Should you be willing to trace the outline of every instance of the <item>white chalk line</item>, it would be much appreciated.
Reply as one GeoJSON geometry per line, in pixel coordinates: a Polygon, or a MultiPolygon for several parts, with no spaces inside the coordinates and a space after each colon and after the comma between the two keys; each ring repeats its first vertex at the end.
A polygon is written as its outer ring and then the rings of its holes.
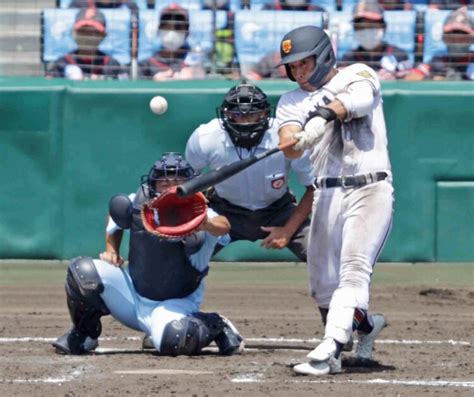
{"type": "MultiPolygon", "coordinates": [[[[473,344],[469,341],[455,340],[451,339],[447,340],[410,340],[380,339],[375,342],[376,344],[399,345],[451,345],[470,346],[473,344]]],[[[281,337],[279,338],[245,338],[245,342],[256,343],[272,343],[279,344],[289,343],[312,344],[320,343],[322,339],[315,338],[307,339],[287,338],[281,337]]],[[[49,343],[55,341],[57,338],[33,337],[0,337],[0,343],[37,342],[44,342],[49,343]]],[[[143,337],[135,336],[129,336],[127,337],[102,337],[98,339],[101,341],[113,341],[120,340],[141,341],[143,337]]]]}
{"type": "MultiPolygon", "coordinates": [[[[360,380],[326,380],[322,379],[314,380],[305,379],[303,380],[288,380],[284,382],[293,383],[308,383],[323,384],[327,383],[338,384],[347,384],[351,383],[364,384],[383,384],[413,386],[456,387],[474,388],[474,381],[436,380],[388,380],[382,379],[360,380]]],[[[398,345],[451,345],[470,346],[473,344],[468,341],[452,340],[406,340],[382,339],[376,341],[377,344],[398,345]]],[[[0,383],[38,384],[45,383],[57,384],[71,381],[81,376],[80,371],[75,371],[63,377],[57,378],[21,379],[0,379],[0,383]]],[[[303,339],[278,337],[280,338],[246,338],[246,342],[251,343],[272,343],[276,345],[288,343],[313,344],[321,342],[319,338],[303,339]]],[[[37,337],[1,337],[0,343],[12,343],[39,342],[50,343],[56,340],[56,338],[37,337]]],[[[230,380],[235,383],[268,383],[272,382],[264,379],[261,374],[242,375],[230,380]]],[[[127,337],[101,337],[99,341],[115,341],[120,340],[137,341],[141,341],[143,337],[137,336],[129,336],[127,337]]],[[[98,353],[110,351],[128,351],[128,349],[98,348],[98,353]]],[[[126,371],[130,374],[134,371],[126,371]]],[[[271,344],[267,347],[271,348],[271,344]]]]}
{"type": "Polygon", "coordinates": [[[42,383],[51,384],[58,384],[72,381],[79,378],[82,374],[80,370],[75,370],[66,375],[62,377],[56,378],[46,377],[48,378],[26,379],[21,378],[13,379],[4,379],[0,378],[0,383],[28,384],[38,384],[42,383]]]}
{"type": "MultiPolygon", "coordinates": [[[[406,340],[384,339],[379,339],[374,342],[377,344],[388,344],[415,345],[421,345],[425,344],[432,345],[439,345],[444,344],[455,345],[470,346],[472,342],[466,341],[459,341],[450,339],[448,340],[406,340]]],[[[251,342],[262,342],[285,343],[297,343],[312,344],[319,343],[323,340],[316,338],[306,339],[286,338],[282,337],[280,338],[247,338],[244,340],[251,342]]]]}
{"type": "MultiPolygon", "coordinates": [[[[306,379],[302,380],[286,380],[285,383],[298,383],[321,384],[372,384],[391,385],[414,386],[439,387],[455,387],[474,388],[474,381],[439,380],[403,380],[391,379],[391,380],[376,378],[378,379],[360,380],[333,380],[335,379],[327,380],[323,379],[311,380],[306,379]]],[[[267,381],[256,376],[248,375],[243,375],[230,380],[234,383],[274,383],[271,381],[267,381]]]]}
{"type": "Polygon", "coordinates": [[[114,373],[119,374],[129,374],[133,375],[135,374],[142,375],[140,374],[157,375],[211,375],[215,374],[211,371],[188,370],[172,369],[139,369],[135,370],[128,370],[114,371],[114,373]]]}

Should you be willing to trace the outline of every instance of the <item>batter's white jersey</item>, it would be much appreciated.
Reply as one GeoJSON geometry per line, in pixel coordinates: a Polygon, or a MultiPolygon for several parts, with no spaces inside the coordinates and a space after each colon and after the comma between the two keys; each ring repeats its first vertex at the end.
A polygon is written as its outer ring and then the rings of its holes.
{"type": "MultiPolygon", "coordinates": [[[[281,151],[258,162],[245,170],[215,186],[218,195],[235,205],[252,210],[265,208],[283,196],[287,192],[289,173],[291,169],[296,173],[299,183],[304,186],[309,186],[313,183],[312,168],[309,157],[309,153],[305,153],[299,160],[287,160],[281,151]]],[[[212,171],[224,165],[255,155],[279,145],[278,129],[275,125],[265,132],[261,143],[250,151],[245,149],[235,147],[226,131],[220,126],[219,119],[215,118],[208,123],[202,125],[195,130],[189,139],[186,147],[185,158],[197,172],[207,167],[212,171]]]]}
{"type": "Polygon", "coordinates": [[[313,162],[315,177],[335,177],[345,175],[352,175],[378,171],[384,171],[391,175],[391,168],[388,154],[386,130],[383,113],[380,83],[375,72],[365,64],[354,64],[340,71],[326,84],[315,92],[308,92],[299,88],[284,94],[280,99],[277,109],[277,121],[280,126],[291,124],[299,125],[303,128],[309,112],[320,106],[324,106],[337,98],[344,106],[349,114],[343,124],[338,121],[328,122],[325,133],[322,138],[312,149],[311,158],[313,162]],[[358,82],[369,82],[375,100],[368,105],[371,109],[367,109],[365,103],[367,95],[361,92],[359,96],[357,91],[363,88],[358,82]],[[366,116],[358,117],[361,110],[366,116]]]}

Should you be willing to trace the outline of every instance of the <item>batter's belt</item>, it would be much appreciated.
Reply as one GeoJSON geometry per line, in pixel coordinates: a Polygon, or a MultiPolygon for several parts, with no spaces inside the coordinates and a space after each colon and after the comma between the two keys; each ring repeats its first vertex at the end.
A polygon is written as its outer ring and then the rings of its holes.
{"type": "Polygon", "coordinates": [[[362,187],[368,184],[373,183],[384,180],[389,176],[386,172],[371,172],[373,173],[368,173],[356,175],[336,177],[321,177],[316,179],[313,184],[315,188],[327,188],[342,187],[346,189],[362,187]]]}

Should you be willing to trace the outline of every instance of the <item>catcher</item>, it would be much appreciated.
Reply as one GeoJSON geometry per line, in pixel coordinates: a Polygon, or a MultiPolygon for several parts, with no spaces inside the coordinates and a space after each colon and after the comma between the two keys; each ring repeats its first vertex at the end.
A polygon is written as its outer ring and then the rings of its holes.
{"type": "Polygon", "coordinates": [[[77,355],[91,353],[98,345],[98,338],[101,333],[101,317],[110,314],[117,320],[128,327],[144,332],[161,355],[197,355],[214,340],[221,354],[230,356],[243,350],[243,339],[230,321],[216,313],[200,313],[205,287],[203,279],[208,273],[210,258],[217,243],[226,244],[230,227],[228,220],[207,207],[205,197],[200,193],[186,200],[177,197],[173,187],[196,176],[193,168],[177,153],[165,153],[142,178],[142,184],[136,194],[114,196],[109,203],[109,219],[106,231],[106,251],[100,254],[100,260],[87,257],[78,257],[71,260],[68,269],[65,287],[68,307],[73,325],[72,329],[52,343],[58,353],[77,355]],[[119,252],[124,229],[130,229],[129,263],[127,268],[119,252]]]}

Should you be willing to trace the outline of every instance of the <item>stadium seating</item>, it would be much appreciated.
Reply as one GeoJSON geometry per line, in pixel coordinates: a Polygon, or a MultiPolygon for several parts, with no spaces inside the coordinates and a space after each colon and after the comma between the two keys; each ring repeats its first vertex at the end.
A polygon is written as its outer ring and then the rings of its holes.
{"type": "MultiPolygon", "coordinates": [[[[57,6],[60,8],[69,8],[69,7],[73,0],[57,0],[57,6]]],[[[136,2],[135,3],[139,9],[147,9],[147,1],[145,0],[133,0],[136,2]]],[[[156,1],[160,1],[162,0],[158,0],[156,1]]]]}
{"type": "Polygon", "coordinates": [[[265,55],[279,50],[280,41],[284,35],[290,30],[299,26],[311,24],[322,27],[327,13],[319,12],[293,11],[256,11],[242,10],[235,13],[235,28],[236,50],[239,60],[241,66],[244,70],[257,62],[265,55]]]}
{"type": "Polygon", "coordinates": [[[201,10],[203,5],[203,0],[158,0],[156,1],[155,2],[155,9],[157,10],[161,10],[161,9],[166,7],[173,3],[181,6],[189,11],[201,10]]]}
{"type": "MultiPolygon", "coordinates": [[[[424,34],[423,63],[429,63],[435,53],[442,53],[448,51],[442,39],[443,33],[443,23],[451,11],[449,10],[426,10],[424,18],[424,34]]],[[[474,11],[470,11],[471,16],[474,18],[474,11]]],[[[474,45],[472,45],[471,50],[473,49],[474,45]]]]}
{"type": "MultiPolygon", "coordinates": [[[[72,29],[78,9],[45,9],[42,14],[42,62],[51,62],[70,52],[75,51],[77,47],[72,34],[72,29]]],[[[98,48],[105,53],[113,57],[123,65],[129,65],[131,61],[131,47],[130,43],[131,29],[131,14],[129,9],[104,9],[102,11],[106,19],[107,25],[107,33],[106,37],[98,48]]]]}
{"type": "MultiPolygon", "coordinates": [[[[394,45],[406,51],[412,61],[414,60],[415,52],[416,11],[385,11],[384,16],[387,26],[385,36],[385,40],[389,43],[394,45]]],[[[337,59],[342,59],[343,55],[358,45],[354,35],[352,20],[352,12],[342,11],[330,14],[329,23],[329,31],[337,36],[337,59]]]]}
{"type": "MultiPolygon", "coordinates": [[[[343,0],[343,11],[336,11],[336,0],[313,1],[313,3],[327,8],[329,13],[316,12],[260,10],[264,5],[274,0],[252,0],[251,4],[252,10],[240,10],[240,0],[231,0],[231,9],[235,10],[235,45],[238,58],[243,70],[258,62],[264,55],[278,50],[279,43],[284,34],[295,27],[307,24],[325,27],[329,20],[328,30],[336,46],[337,58],[341,59],[346,52],[357,46],[353,31],[352,20],[352,9],[357,0],[343,0]]],[[[136,2],[140,6],[139,21],[138,60],[141,61],[151,56],[160,46],[157,34],[157,29],[160,10],[173,2],[178,3],[187,8],[190,14],[190,33],[188,41],[192,47],[198,47],[209,53],[213,46],[213,22],[212,11],[201,9],[204,0],[161,0],[156,2],[155,10],[146,9],[147,0],[141,0],[136,2]]],[[[72,27],[77,10],[66,8],[73,0],[57,0],[62,9],[45,9],[42,15],[42,62],[53,61],[76,48],[72,33],[72,27]]],[[[114,57],[121,63],[126,65],[130,64],[131,32],[131,18],[129,9],[103,9],[107,22],[107,36],[99,49],[114,57]]],[[[385,40],[407,51],[411,60],[415,62],[417,10],[411,11],[385,11],[385,18],[387,25],[385,40]]],[[[428,9],[420,14],[424,29],[423,62],[429,62],[435,53],[446,51],[446,47],[442,40],[442,25],[449,12],[448,10],[432,10],[428,9]]],[[[224,28],[227,23],[227,14],[223,11],[217,11],[216,28],[224,28]]],[[[427,1],[411,1],[419,5],[426,5],[427,1]]]]}
{"type": "MultiPolygon", "coordinates": [[[[147,10],[139,12],[139,30],[138,53],[138,60],[142,61],[148,58],[158,49],[160,45],[157,33],[159,16],[159,10],[147,10]]],[[[212,18],[212,10],[189,10],[190,26],[190,31],[188,41],[191,47],[198,47],[205,52],[209,52],[212,48],[213,35],[212,18]]],[[[218,11],[216,15],[216,27],[221,28],[225,27],[227,22],[227,15],[225,11],[218,11]]]]}
{"type": "MultiPolygon", "coordinates": [[[[327,12],[331,12],[336,10],[336,0],[311,0],[311,4],[321,7],[323,7],[327,12]]],[[[261,10],[267,5],[271,5],[275,3],[275,0],[250,0],[250,6],[251,10],[261,10]]],[[[231,0],[231,2],[234,1],[240,1],[238,0],[231,0]]]]}

